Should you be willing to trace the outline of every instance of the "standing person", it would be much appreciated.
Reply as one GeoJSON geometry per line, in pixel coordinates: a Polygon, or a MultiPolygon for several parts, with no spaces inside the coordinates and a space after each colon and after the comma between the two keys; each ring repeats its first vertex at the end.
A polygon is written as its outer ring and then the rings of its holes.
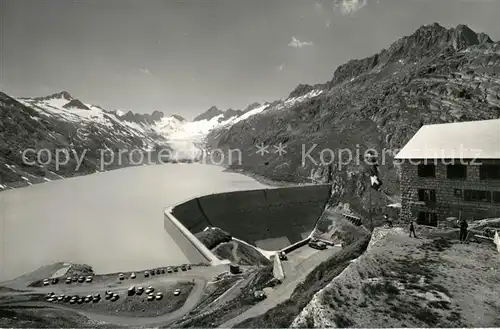
{"type": "Polygon", "coordinates": [[[468,225],[467,221],[464,219],[462,219],[460,223],[460,242],[465,242],[467,237],[467,233],[468,225]]]}
{"type": "Polygon", "coordinates": [[[386,222],[388,226],[389,227],[393,227],[391,219],[389,218],[387,214],[384,214],[384,219],[386,222]]]}
{"type": "Polygon", "coordinates": [[[412,234],[413,232],[413,237],[416,238],[416,236],[414,224],[413,220],[411,220],[410,223],[410,233],[409,235],[411,238],[412,234]]]}

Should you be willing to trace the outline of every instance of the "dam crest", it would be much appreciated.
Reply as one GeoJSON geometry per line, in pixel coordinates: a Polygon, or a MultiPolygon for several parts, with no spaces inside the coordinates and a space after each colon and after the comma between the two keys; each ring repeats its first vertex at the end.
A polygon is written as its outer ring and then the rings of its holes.
{"type": "Polygon", "coordinates": [[[173,237],[180,234],[171,234],[173,230],[181,231],[183,238],[176,241],[192,263],[217,263],[217,258],[193,235],[209,227],[217,227],[229,233],[234,237],[247,242],[258,248],[269,251],[280,250],[300,241],[309,236],[323,212],[331,194],[331,185],[313,185],[307,186],[275,188],[239,191],[220,193],[196,197],[179,204],[167,208],[165,212],[165,228],[173,237]]]}

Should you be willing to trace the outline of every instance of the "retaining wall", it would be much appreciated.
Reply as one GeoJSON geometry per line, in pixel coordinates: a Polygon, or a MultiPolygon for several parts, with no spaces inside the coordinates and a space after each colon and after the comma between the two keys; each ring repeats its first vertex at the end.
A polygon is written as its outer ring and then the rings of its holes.
{"type": "Polygon", "coordinates": [[[493,240],[497,247],[498,252],[500,253],[500,240],[499,231],[496,231],[495,233],[494,240],[493,240]]]}
{"type": "Polygon", "coordinates": [[[281,261],[278,254],[275,254],[273,257],[273,277],[282,282],[284,280],[285,276],[281,261]]]}
{"type": "Polygon", "coordinates": [[[218,265],[222,263],[215,255],[192,234],[186,227],[182,225],[172,213],[172,207],[168,207],[165,211],[164,227],[170,236],[174,239],[175,243],[179,246],[186,256],[191,264],[197,264],[201,263],[214,265],[218,265]]]}
{"type": "Polygon", "coordinates": [[[193,234],[200,232],[208,226],[218,227],[228,232],[234,237],[266,250],[279,250],[303,240],[313,229],[321,215],[330,196],[331,185],[313,185],[315,186],[292,187],[230,192],[210,195],[195,198],[173,207],[172,212],[176,219],[193,234]]]}
{"type": "Polygon", "coordinates": [[[305,239],[291,245],[281,250],[281,251],[286,253],[287,254],[306,245],[310,242],[311,238],[309,237],[305,239]]]}

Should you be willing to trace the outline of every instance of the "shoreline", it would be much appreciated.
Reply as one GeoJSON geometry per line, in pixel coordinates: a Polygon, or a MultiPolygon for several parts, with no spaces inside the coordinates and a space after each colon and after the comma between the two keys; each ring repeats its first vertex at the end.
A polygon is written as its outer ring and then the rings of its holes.
{"type": "MultiPolygon", "coordinates": [[[[178,164],[180,165],[185,164],[203,164],[221,167],[223,172],[239,174],[249,177],[264,185],[272,187],[286,187],[303,186],[316,185],[309,183],[295,183],[283,181],[276,181],[260,175],[240,169],[231,169],[226,166],[206,163],[194,162],[189,163],[179,162],[172,162],[168,163],[164,163],[169,165],[178,164]]],[[[0,193],[19,189],[37,185],[41,185],[47,183],[56,182],[60,180],[64,180],[74,178],[80,178],[84,177],[123,169],[146,166],[144,164],[142,165],[134,165],[118,167],[102,171],[98,171],[90,173],[83,173],[65,177],[54,173],[51,174],[59,176],[58,178],[36,182],[29,184],[12,187],[5,184],[3,189],[0,189],[0,193]]],[[[24,183],[22,180],[15,183],[24,183]]],[[[152,165],[158,165],[157,163],[152,165]]]]}
{"type": "Polygon", "coordinates": [[[315,185],[317,184],[305,183],[295,183],[283,181],[278,181],[272,180],[266,177],[250,172],[245,171],[241,169],[231,169],[226,167],[222,167],[224,168],[223,172],[234,173],[243,175],[251,178],[262,184],[273,187],[287,187],[306,186],[315,185]]]}

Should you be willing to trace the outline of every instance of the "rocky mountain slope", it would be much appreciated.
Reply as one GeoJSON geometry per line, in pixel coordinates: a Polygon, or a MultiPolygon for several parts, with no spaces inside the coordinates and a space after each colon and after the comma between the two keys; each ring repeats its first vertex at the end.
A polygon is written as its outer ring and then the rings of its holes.
{"type": "MultiPolygon", "coordinates": [[[[270,104],[260,113],[240,122],[213,130],[208,137],[208,147],[224,149],[226,154],[235,148],[241,151],[241,161],[225,159],[228,166],[277,180],[301,182],[331,180],[338,199],[345,199],[362,214],[367,209],[368,199],[366,168],[364,161],[364,152],[370,148],[378,151],[385,194],[396,197],[399,192],[398,167],[393,162],[393,156],[423,124],[500,118],[500,42],[494,42],[485,34],[475,32],[462,24],[450,30],[436,24],[420,27],[416,32],[393,43],[390,47],[371,57],[347,62],[336,70],[331,81],[313,86],[300,84],[287,99],[270,104]],[[260,144],[269,147],[262,152],[256,153],[260,144]],[[280,143],[286,153],[279,149],[280,143]]],[[[382,206],[387,201],[384,194],[372,193],[375,204],[382,206]]]]}
{"type": "Polygon", "coordinates": [[[193,121],[211,120],[212,119],[216,117],[218,117],[218,121],[223,121],[229,119],[229,118],[239,116],[245,112],[238,110],[229,109],[225,111],[220,110],[215,106],[211,106],[209,109],[204,112],[193,119],[193,121]]]}
{"type": "Polygon", "coordinates": [[[15,99],[0,92],[0,190],[29,185],[46,181],[102,171],[128,165],[139,160],[136,153],[135,157],[124,154],[120,157],[116,153],[114,161],[106,160],[109,165],[101,169],[100,162],[101,156],[122,149],[132,150],[136,149],[141,152],[146,152],[166,142],[166,138],[151,129],[147,129],[137,124],[120,119],[113,113],[107,112],[96,106],[83,103],[66,92],[62,92],[45,97],[35,98],[15,99]],[[59,162],[55,159],[59,153],[59,162]]]}
{"type": "Polygon", "coordinates": [[[88,104],[72,96],[66,90],[58,93],[42,97],[16,99],[0,92],[0,191],[68,177],[81,175],[135,165],[198,160],[202,154],[202,141],[209,131],[215,127],[229,124],[244,112],[228,110],[214,116],[210,115],[190,123],[179,115],[165,116],[163,112],[155,111],[151,114],[141,114],[116,110],[106,110],[96,105],[88,104]]]}

